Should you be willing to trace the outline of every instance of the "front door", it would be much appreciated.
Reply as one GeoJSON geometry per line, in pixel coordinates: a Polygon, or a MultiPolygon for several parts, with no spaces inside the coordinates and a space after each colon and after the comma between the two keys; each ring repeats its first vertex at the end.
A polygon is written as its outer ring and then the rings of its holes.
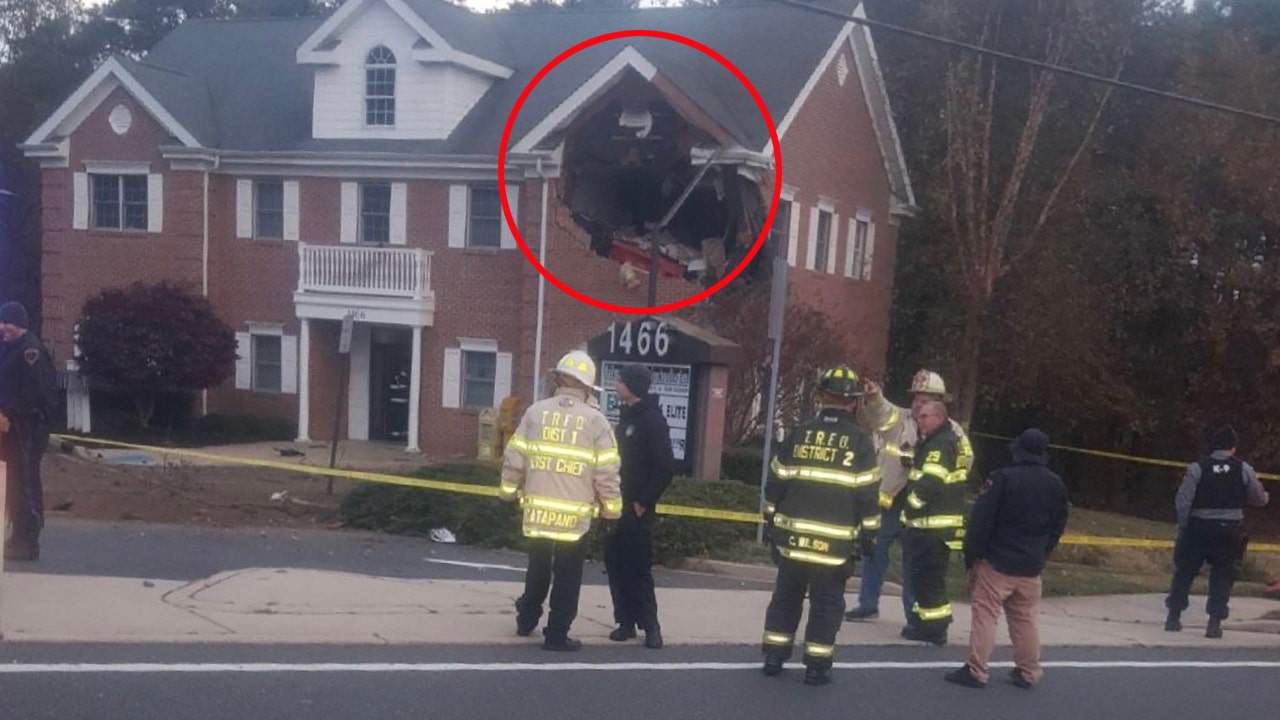
{"type": "Polygon", "coordinates": [[[370,358],[370,411],[369,440],[393,441],[400,443],[406,442],[409,422],[409,391],[412,351],[412,331],[408,329],[373,328],[371,333],[370,358]]]}

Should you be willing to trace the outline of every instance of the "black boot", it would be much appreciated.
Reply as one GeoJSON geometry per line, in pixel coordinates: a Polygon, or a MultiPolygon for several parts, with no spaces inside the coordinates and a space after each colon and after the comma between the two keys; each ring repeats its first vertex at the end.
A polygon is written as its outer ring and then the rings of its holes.
{"type": "Polygon", "coordinates": [[[1180,621],[1180,611],[1174,610],[1169,610],[1164,629],[1168,632],[1180,632],[1182,629],[1182,625],[1180,621]]]}
{"type": "Polygon", "coordinates": [[[539,620],[539,616],[534,614],[523,611],[519,602],[517,600],[516,605],[516,617],[517,635],[521,637],[526,637],[532,634],[533,630],[537,627],[539,620]]]}
{"type": "Polygon", "coordinates": [[[1223,637],[1223,632],[1221,626],[1221,619],[1212,616],[1209,620],[1206,628],[1205,637],[1213,639],[1219,639],[1223,637]]]}
{"type": "Polygon", "coordinates": [[[645,647],[652,649],[661,649],[664,644],[661,632],[660,627],[655,624],[650,628],[645,631],[645,647]]]}
{"type": "Polygon", "coordinates": [[[831,683],[831,669],[828,667],[821,667],[814,665],[807,665],[804,677],[804,684],[814,686],[825,685],[831,683]]]}
{"type": "Polygon", "coordinates": [[[986,684],[974,676],[966,664],[957,669],[945,674],[944,679],[948,682],[970,688],[977,689],[984,689],[986,684]]]}
{"type": "Polygon", "coordinates": [[[921,626],[908,626],[901,631],[901,636],[905,639],[920,642],[930,643],[936,646],[943,646],[947,644],[947,630],[943,628],[939,630],[931,630],[921,626]]]}
{"type": "Polygon", "coordinates": [[[636,638],[637,635],[635,626],[630,624],[619,624],[608,636],[611,641],[620,642],[636,638]]]}
{"type": "Polygon", "coordinates": [[[580,641],[574,638],[570,638],[567,634],[563,635],[547,633],[544,640],[543,649],[548,651],[565,652],[576,652],[580,650],[582,645],[580,641]]]}
{"type": "Polygon", "coordinates": [[[853,622],[878,619],[878,611],[860,608],[856,608],[845,613],[844,620],[853,622]]]}
{"type": "Polygon", "coordinates": [[[39,547],[38,543],[33,543],[11,542],[5,546],[4,553],[4,559],[16,561],[37,561],[39,558],[39,547]]]}
{"type": "Polygon", "coordinates": [[[767,653],[765,657],[763,668],[763,673],[767,676],[773,677],[782,673],[785,660],[781,655],[773,653],[767,653]]]}

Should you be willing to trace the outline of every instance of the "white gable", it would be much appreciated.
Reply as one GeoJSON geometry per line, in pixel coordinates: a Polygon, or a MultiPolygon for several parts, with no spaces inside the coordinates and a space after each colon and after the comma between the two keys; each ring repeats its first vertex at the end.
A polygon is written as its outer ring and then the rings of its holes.
{"type": "Polygon", "coordinates": [[[340,42],[327,53],[330,64],[317,67],[314,81],[313,134],[316,138],[444,139],[490,86],[491,78],[460,66],[441,62],[424,63],[414,58],[421,55],[425,43],[420,32],[406,23],[402,16],[384,2],[368,2],[338,30],[334,37],[340,42]],[[389,48],[395,56],[395,126],[365,126],[365,61],[369,51],[380,45],[389,48]]]}

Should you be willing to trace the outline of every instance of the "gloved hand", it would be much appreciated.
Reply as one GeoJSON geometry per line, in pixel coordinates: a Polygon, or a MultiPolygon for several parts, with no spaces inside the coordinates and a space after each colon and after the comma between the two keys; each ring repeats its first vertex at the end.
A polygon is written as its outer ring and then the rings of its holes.
{"type": "Polygon", "coordinates": [[[11,427],[11,423],[8,417],[4,413],[0,412],[0,434],[4,434],[10,431],[11,427]]]}

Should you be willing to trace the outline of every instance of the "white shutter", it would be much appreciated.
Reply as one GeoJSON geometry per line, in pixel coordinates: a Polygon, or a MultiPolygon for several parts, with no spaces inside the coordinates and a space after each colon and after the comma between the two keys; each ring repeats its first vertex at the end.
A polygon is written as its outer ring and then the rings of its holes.
{"type": "Polygon", "coordinates": [[[789,217],[790,225],[788,239],[788,262],[790,266],[794,267],[798,259],[799,242],[800,234],[799,230],[800,226],[801,215],[798,204],[791,200],[789,217]]]}
{"type": "Polygon", "coordinates": [[[449,191],[448,248],[463,248],[466,244],[466,233],[468,217],[468,187],[464,185],[451,185],[449,191]]]}
{"type": "Polygon", "coordinates": [[[236,200],[237,238],[249,238],[253,236],[253,181],[249,179],[238,179],[236,185],[237,189],[236,200]]]}
{"type": "Polygon", "coordinates": [[[298,345],[296,336],[284,335],[281,338],[281,392],[287,394],[296,394],[298,383],[298,345]]]}
{"type": "Polygon", "coordinates": [[[832,213],[831,222],[828,230],[829,238],[827,250],[826,267],[827,274],[835,274],[837,269],[837,260],[839,244],[839,239],[840,215],[832,213]]]}
{"type": "Polygon", "coordinates": [[[299,240],[300,234],[300,183],[296,181],[284,181],[283,186],[283,231],[285,240],[295,241],[299,240]]]}
{"type": "Polygon", "coordinates": [[[90,204],[88,174],[81,172],[73,174],[73,229],[82,230],[88,228],[88,224],[90,204]]]}
{"type": "Polygon", "coordinates": [[[251,355],[252,343],[251,333],[239,332],[236,335],[238,357],[235,370],[235,388],[240,389],[250,389],[252,382],[252,359],[251,355]]]}
{"type": "Polygon", "coordinates": [[[857,233],[858,219],[850,219],[848,228],[845,267],[845,276],[851,278],[856,278],[855,271],[855,259],[857,251],[857,233]]]}
{"type": "Polygon", "coordinates": [[[495,391],[495,396],[494,400],[495,406],[511,394],[512,382],[512,354],[500,352],[496,354],[495,391]]]}
{"type": "Polygon", "coordinates": [[[816,255],[818,231],[819,219],[819,209],[815,207],[811,209],[809,226],[808,241],[806,249],[806,261],[805,268],[811,270],[816,269],[816,255]]]}
{"type": "Polygon", "coordinates": [[[148,232],[157,233],[162,232],[163,226],[163,174],[148,174],[148,232]]]}
{"type": "Polygon", "coordinates": [[[448,408],[459,408],[461,404],[461,371],[462,351],[458,349],[445,349],[445,355],[443,381],[443,407],[448,408]]]}
{"type": "Polygon", "coordinates": [[[867,229],[863,262],[862,275],[862,279],[866,281],[870,281],[872,277],[872,266],[874,253],[875,223],[867,220],[867,229]]]}
{"type": "MultiPolygon", "coordinates": [[[[518,205],[520,185],[506,185],[506,194],[507,198],[513,218],[518,225],[519,219],[518,205]]],[[[517,247],[514,235],[504,216],[501,228],[501,240],[500,247],[504,249],[513,249],[517,247]]]]}
{"type": "Polygon", "coordinates": [[[390,221],[389,242],[393,245],[405,245],[407,237],[406,231],[407,219],[407,185],[403,183],[393,183],[391,187],[390,206],[390,221]]]}
{"type": "Polygon", "coordinates": [[[345,243],[356,243],[356,233],[358,209],[358,185],[354,182],[343,182],[341,186],[341,199],[340,242],[345,243]]]}

